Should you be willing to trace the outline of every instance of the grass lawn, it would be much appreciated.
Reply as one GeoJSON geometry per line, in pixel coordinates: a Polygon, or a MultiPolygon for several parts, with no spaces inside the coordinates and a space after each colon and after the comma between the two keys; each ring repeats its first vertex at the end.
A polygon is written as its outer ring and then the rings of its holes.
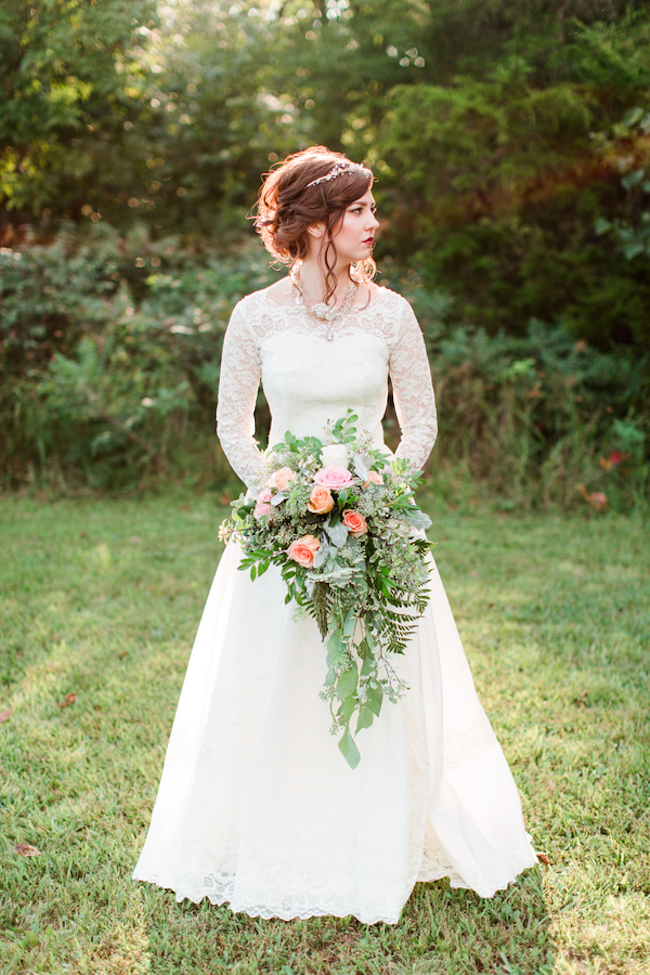
{"type": "Polygon", "coordinates": [[[64,500],[49,504],[23,499],[0,500],[1,563],[0,712],[12,711],[0,725],[1,791],[0,970],[4,973],[75,973],[181,975],[338,973],[438,975],[567,973],[646,975],[650,970],[649,720],[650,540],[640,521],[607,514],[575,516],[497,514],[488,507],[454,511],[431,505],[437,557],[482,698],[514,771],[536,847],[551,858],[490,901],[440,883],[418,885],[397,926],[365,926],[349,918],[286,923],[247,918],[209,905],[176,904],[172,894],[129,880],[146,830],[191,642],[219,554],[216,530],[223,513],[213,498],[188,499],[173,494],[142,500],[64,500]],[[22,843],[38,848],[40,856],[21,856],[14,847],[22,843]]]}

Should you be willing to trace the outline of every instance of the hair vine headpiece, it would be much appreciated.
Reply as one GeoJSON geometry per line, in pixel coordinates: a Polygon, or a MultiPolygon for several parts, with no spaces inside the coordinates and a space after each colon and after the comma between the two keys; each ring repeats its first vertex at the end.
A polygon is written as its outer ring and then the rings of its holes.
{"type": "Polygon", "coordinates": [[[326,174],[314,180],[307,184],[307,188],[332,180],[343,174],[362,170],[366,170],[366,167],[355,163],[350,162],[348,163],[338,163],[326,174]]]}

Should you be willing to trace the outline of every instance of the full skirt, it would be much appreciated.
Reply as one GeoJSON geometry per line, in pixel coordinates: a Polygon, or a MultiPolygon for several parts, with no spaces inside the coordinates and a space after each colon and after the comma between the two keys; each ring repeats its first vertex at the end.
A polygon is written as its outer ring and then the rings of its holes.
{"type": "Polygon", "coordinates": [[[319,915],[354,916],[363,923],[396,922],[416,882],[448,877],[452,886],[469,888],[488,898],[537,861],[523,823],[519,796],[507,762],[480,704],[444,589],[432,559],[429,604],[405,653],[394,658],[409,689],[396,705],[384,700],[379,718],[356,736],[362,759],[354,771],[347,765],[331,735],[329,705],[319,697],[326,671],[324,647],[314,621],[286,602],[284,584],[276,568],[254,581],[237,569],[242,551],[231,541],[224,552],[204,610],[184,682],[146,842],[132,877],[174,890],[177,899],[208,900],[257,917],[291,919],[319,915]]]}

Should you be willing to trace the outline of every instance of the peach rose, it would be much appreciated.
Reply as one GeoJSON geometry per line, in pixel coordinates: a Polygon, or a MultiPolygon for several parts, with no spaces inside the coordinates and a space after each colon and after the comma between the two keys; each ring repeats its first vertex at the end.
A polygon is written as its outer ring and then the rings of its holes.
{"type": "Polygon", "coordinates": [[[290,467],[283,467],[272,474],[267,483],[269,487],[273,487],[280,491],[285,491],[287,488],[290,481],[295,480],[296,474],[290,467]]]}
{"type": "Polygon", "coordinates": [[[258,519],[265,515],[271,515],[273,511],[273,507],[271,504],[272,494],[269,488],[264,488],[257,497],[254,513],[254,517],[258,519]]]}
{"type": "Polygon", "coordinates": [[[342,515],[342,522],[349,530],[354,535],[361,535],[367,531],[367,524],[364,517],[359,513],[350,509],[346,509],[342,515]]]}
{"type": "Polygon", "coordinates": [[[378,485],[383,485],[384,482],[383,477],[380,473],[372,470],[368,472],[368,480],[363,484],[363,488],[367,489],[371,483],[378,485]]]}
{"type": "Polygon", "coordinates": [[[350,486],[353,481],[352,474],[346,468],[340,467],[324,467],[315,474],[313,479],[316,484],[322,487],[332,490],[338,490],[350,486]]]}
{"type": "Polygon", "coordinates": [[[311,513],[324,514],[332,510],[334,503],[330,490],[326,488],[317,485],[312,489],[309,502],[306,507],[311,513]]]}
{"type": "Polygon", "coordinates": [[[320,549],[320,541],[312,535],[307,535],[293,542],[286,551],[286,554],[304,568],[310,568],[313,563],[315,554],[320,549]]]}

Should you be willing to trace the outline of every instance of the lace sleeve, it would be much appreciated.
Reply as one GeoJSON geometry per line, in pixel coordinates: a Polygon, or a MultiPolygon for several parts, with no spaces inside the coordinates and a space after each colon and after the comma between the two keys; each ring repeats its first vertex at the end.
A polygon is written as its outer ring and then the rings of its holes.
{"type": "Polygon", "coordinates": [[[250,488],[256,491],[259,486],[255,479],[264,460],[253,435],[255,431],[254,412],[261,374],[260,360],[253,330],[247,319],[244,303],[240,301],[233,311],[224,339],[220,375],[217,414],[217,433],[226,456],[236,474],[250,488]]]}
{"type": "Polygon", "coordinates": [[[404,306],[389,362],[390,373],[393,389],[393,398],[402,436],[396,452],[397,457],[408,459],[417,470],[422,468],[432,449],[437,436],[437,414],[429,364],[422,332],[410,304],[404,300],[404,306]]]}

